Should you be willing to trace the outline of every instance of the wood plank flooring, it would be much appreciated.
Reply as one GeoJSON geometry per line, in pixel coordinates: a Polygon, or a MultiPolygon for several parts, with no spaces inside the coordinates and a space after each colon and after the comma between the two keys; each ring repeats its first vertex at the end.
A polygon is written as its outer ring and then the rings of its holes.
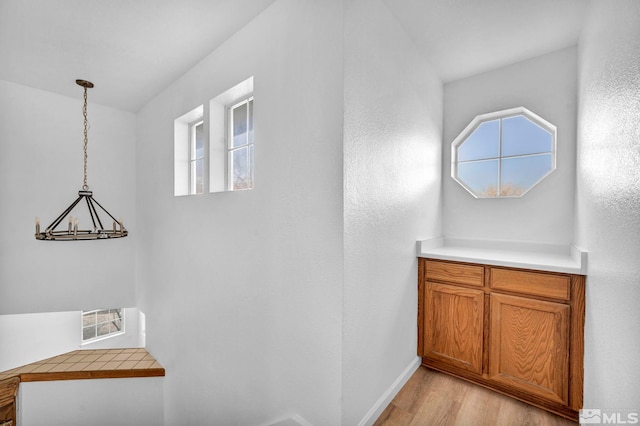
{"type": "Polygon", "coordinates": [[[460,379],[421,366],[408,381],[377,420],[373,426],[576,426],[577,423],[460,379]]]}

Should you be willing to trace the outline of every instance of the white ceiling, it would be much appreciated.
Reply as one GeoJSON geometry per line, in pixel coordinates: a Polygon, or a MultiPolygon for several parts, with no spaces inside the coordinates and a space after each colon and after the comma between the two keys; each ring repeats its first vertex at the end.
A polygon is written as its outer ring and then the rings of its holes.
{"type": "Polygon", "coordinates": [[[82,89],[74,83],[77,78],[92,81],[96,87],[89,92],[89,101],[135,112],[154,96],[198,62],[270,5],[275,0],[0,0],[0,79],[75,97],[82,97],[82,89]]]}
{"type": "MultiPolygon", "coordinates": [[[[135,112],[164,88],[212,51],[276,0],[0,0],[0,79],[79,98],[83,90],[74,84],[77,77],[96,83],[88,98],[93,102],[135,112]]],[[[443,80],[447,82],[568,46],[577,42],[585,12],[586,0],[383,0],[420,49],[435,67],[443,80]]]]}
{"type": "Polygon", "coordinates": [[[411,37],[416,45],[433,65],[444,82],[448,82],[473,75],[576,44],[580,34],[589,0],[382,0],[388,7],[411,37]]]}

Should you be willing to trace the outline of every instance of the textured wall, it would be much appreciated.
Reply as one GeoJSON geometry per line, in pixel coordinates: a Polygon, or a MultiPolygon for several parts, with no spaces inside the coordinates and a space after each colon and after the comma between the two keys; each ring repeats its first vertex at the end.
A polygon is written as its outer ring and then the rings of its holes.
{"type": "Polygon", "coordinates": [[[165,424],[163,416],[163,377],[153,377],[151,378],[127,378],[92,380],[75,380],[21,383],[18,422],[21,426],[88,426],[159,426],[165,424]]]}
{"type": "Polygon", "coordinates": [[[340,425],[340,396],[342,300],[342,122],[343,106],[342,1],[279,0],[150,102],[138,114],[137,172],[140,239],[137,252],[138,306],[146,315],[146,340],[149,351],[165,366],[165,419],[168,424],[256,425],[297,413],[316,425],[340,425]],[[173,197],[173,120],[253,75],[254,79],[255,117],[255,190],[173,197]]]}
{"type": "Polygon", "coordinates": [[[343,414],[342,425],[355,425],[364,420],[368,412],[410,364],[416,360],[417,266],[415,255],[415,240],[440,236],[440,217],[442,85],[430,66],[417,51],[406,33],[380,0],[355,0],[345,2],[345,76],[344,161],[344,261],[343,414]]]}
{"type": "Polygon", "coordinates": [[[569,244],[573,243],[573,224],[574,210],[577,91],[577,49],[572,47],[444,85],[443,188],[443,229],[445,237],[453,237],[536,242],[543,243],[569,244]],[[476,199],[451,178],[451,143],[476,115],[520,106],[525,107],[557,126],[557,169],[521,198],[503,199],[476,199]]]}
{"type": "MultiPolygon", "coordinates": [[[[134,306],[134,242],[136,237],[135,214],[135,118],[133,114],[89,103],[88,184],[95,194],[95,198],[113,214],[122,217],[132,236],[110,241],[52,242],[35,240],[35,217],[39,216],[43,228],[54,220],[77,196],[83,182],[82,88],[78,87],[78,98],[74,99],[0,80],[0,221],[5,227],[0,245],[0,314],[51,312],[116,307],[134,306]]],[[[100,82],[95,82],[94,90],[100,90],[100,82]]]]}
{"type": "Polygon", "coordinates": [[[592,2],[590,13],[581,41],[580,53],[579,114],[576,236],[578,244],[589,252],[589,269],[587,283],[585,350],[585,407],[640,409],[640,371],[637,364],[640,351],[640,249],[640,66],[640,2],[633,0],[618,0],[614,2],[599,0],[592,2]]]}
{"type": "Polygon", "coordinates": [[[0,315],[0,368],[0,372],[68,352],[81,349],[95,349],[137,347],[139,342],[138,323],[138,312],[136,308],[125,308],[126,333],[88,344],[82,345],[81,334],[81,311],[57,312],[28,314],[0,315]]]}

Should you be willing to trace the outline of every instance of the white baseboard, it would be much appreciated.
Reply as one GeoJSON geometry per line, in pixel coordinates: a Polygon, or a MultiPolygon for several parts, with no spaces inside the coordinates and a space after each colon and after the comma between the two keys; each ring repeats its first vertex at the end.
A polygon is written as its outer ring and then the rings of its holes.
{"type": "Polygon", "coordinates": [[[358,424],[358,426],[370,426],[374,423],[384,410],[397,394],[421,364],[421,357],[416,357],[382,395],[365,415],[358,424]]]}

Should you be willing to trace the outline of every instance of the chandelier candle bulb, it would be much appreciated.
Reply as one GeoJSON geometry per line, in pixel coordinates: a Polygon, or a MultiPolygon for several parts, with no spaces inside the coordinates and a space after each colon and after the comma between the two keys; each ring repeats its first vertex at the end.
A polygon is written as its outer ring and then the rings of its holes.
{"type": "Polygon", "coordinates": [[[116,223],[114,220],[113,225],[113,231],[115,234],[116,230],[116,223]]]}
{"type": "Polygon", "coordinates": [[[39,217],[36,217],[35,221],[36,233],[37,234],[41,233],[40,232],[40,222],[39,217]]]}
{"type": "Polygon", "coordinates": [[[72,216],[69,216],[68,225],[68,233],[70,234],[72,232],[72,228],[73,222],[72,216]]]}

